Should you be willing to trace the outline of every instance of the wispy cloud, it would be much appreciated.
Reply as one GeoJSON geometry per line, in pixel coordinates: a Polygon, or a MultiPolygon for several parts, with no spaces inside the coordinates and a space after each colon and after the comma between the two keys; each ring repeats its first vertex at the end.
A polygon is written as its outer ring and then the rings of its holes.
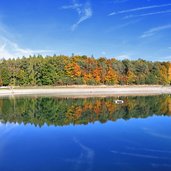
{"type": "Polygon", "coordinates": [[[171,140],[171,136],[169,134],[167,135],[165,134],[152,131],[148,132],[147,133],[157,138],[159,138],[171,140]]]}
{"type": "Polygon", "coordinates": [[[82,4],[77,3],[76,0],[73,0],[73,4],[65,6],[62,6],[62,9],[71,9],[76,10],[78,14],[81,14],[81,10],[82,4]]]}
{"type": "Polygon", "coordinates": [[[140,37],[143,38],[149,37],[154,35],[159,32],[164,30],[171,29],[171,24],[169,24],[167,25],[160,26],[158,27],[152,28],[142,34],[140,37]]]}
{"type": "Polygon", "coordinates": [[[167,56],[163,57],[160,57],[161,60],[158,61],[170,61],[171,63],[171,56],[167,56]]]}
{"type": "Polygon", "coordinates": [[[106,32],[110,32],[120,29],[127,27],[131,25],[135,24],[141,20],[139,19],[135,19],[137,20],[132,20],[127,22],[123,21],[125,22],[119,25],[114,26],[106,30],[106,32]]]}
{"type": "Polygon", "coordinates": [[[141,14],[133,15],[129,15],[124,17],[124,19],[126,19],[138,17],[143,17],[153,15],[162,14],[171,13],[171,10],[166,10],[162,11],[154,12],[141,14]]]}
{"type": "Polygon", "coordinates": [[[49,53],[53,53],[55,51],[51,50],[34,50],[26,48],[21,48],[16,42],[12,41],[11,40],[4,37],[0,37],[0,58],[15,58],[24,56],[35,55],[40,54],[45,55],[49,53]]]}
{"type": "Polygon", "coordinates": [[[119,55],[115,57],[115,58],[119,60],[130,59],[130,56],[125,54],[121,55],[119,55]]]}
{"type": "Polygon", "coordinates": [[[80,155],[76,158],[68,159],[65,160],[68,162],[70,162],[74,164],[74,166],[73,170],[81,170],[81,169],[84,165],[84,170],[87,171],[91,171],[93,168],[93,163],[95,155],[95,154],[94,150],[83,144],[76,138],[74,138],[74,142],[81,148],[80,151],[81,151],[80,155]]]}
{"type": "Polygon", "coordinates": [[[154,155],[141,153],[129,152],[123,152],[112,150],[114,151],[110,151],[113,153],[119,155],[125,155],[133,157],[147,158],[154,159],[166,160],[170,160],[170,158],[168,157],[163,157],[154,155]]]}
{"type": "Polygon", "coordinates": [[[78,25],[92,16],[92,11],[89,4],[87,4],[85,8],[82,10],[79,20],[72,26],[72,30],[74,31],[78,26],[78,25]]]}
{"type": "Polygon", "coordinates": [[[41,54],[44,55],[51,53],[55,53],[54,52],[53,50],[35,50],[27,48],[22,48],[17,42],[10,32],[9,32],[7,28],[4,24],[0,23],[0,59],[3,58],[15,58],[25,56],[41,54]]]}
{"type": "Polygon", "coordinates": [[[128,13],[133,12],[145,10],[150,9],[158,8],[171,6],[171,4],[164,4],[160,5],[154,5],[141,7],[135,8],[124,10],[113,12],[108,15],[110,16],[120,14],[128,13]]]}
{"type": "Polygon", "coordinates": [[[63,6],[62,9],[71,9],[76,10],[76,13],[77,11],[79,17],[78,21],[74,24],[72,25],[71,30],[74,31],[79,25],[80,24],[86,20],[92,17],[93,13],[91,6],[89,2],[84,3],[86,4],[81,4],[79,3],[75,0],[73,0],[72,5],[67,6],[63,6]]]}

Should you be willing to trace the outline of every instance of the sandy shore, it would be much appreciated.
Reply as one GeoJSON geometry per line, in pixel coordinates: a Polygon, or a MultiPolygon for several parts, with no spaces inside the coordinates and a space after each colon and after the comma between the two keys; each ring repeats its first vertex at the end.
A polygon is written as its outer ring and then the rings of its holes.
{"type": "Polygon", "coordinates": [[[0,96],[4,96],[23,95],[46,95],[65,96],[99,96],[103,95],[107,96],[120,95],[146,95],[165,94],[171,94],[171,86],[129,86],[107,87],[108,86],[102,87],[98,87],[94,86],[94,87],[69,87],[49,88],[39,88],[13,89],[0,89],[0,96]]]}

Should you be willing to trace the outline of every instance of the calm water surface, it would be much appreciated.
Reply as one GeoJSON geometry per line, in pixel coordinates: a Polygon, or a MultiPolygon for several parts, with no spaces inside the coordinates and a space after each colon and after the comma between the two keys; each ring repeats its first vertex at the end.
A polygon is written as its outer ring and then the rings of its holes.
{"type": "Polygon", "coordinates": [[[171,171],[171,95],[162,95],[162,96],[136,97],[119,97],[124,100],[124,104],[118,105],[114,103],[115,98],[92,98],[80,99],[68,98],[46,97],[22,97],[0,98],[0,171],[107,171],[105,170],[132,171],[149,171],[171,171]]]}

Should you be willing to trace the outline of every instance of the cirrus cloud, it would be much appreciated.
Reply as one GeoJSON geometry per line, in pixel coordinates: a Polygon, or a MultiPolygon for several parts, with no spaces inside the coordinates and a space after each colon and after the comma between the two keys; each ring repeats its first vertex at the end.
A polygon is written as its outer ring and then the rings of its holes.
{"type": "Polygon", "coordinates": [[[62,6],[62,9],[72,9],[76,11],[79,17],[78,21],[71,26],[71,30],[74,31],[79,25],[80,24],[82,23],[86,20],[92,17],[93,13],[91,6],[92,5],[88,2],[84,3],[86,4],[81,4],[79,3],[75,0],[73,0],[71,5],[66,6],[62,6]]]}
{"type": "Polygon", "coordinates": [[[171,24],[167,24],[169,25],[164,25],[152,28],[144,32],[140,37],[143,38],[149,37],[154,35],[159,32],[164,30],[171,29],[171,24]]]}
{"type": "Polygon", "coordinates": [[[124,10],[113,12],[108,15],[110,16],[120,14],[128,13],[133,12],[145,10],[150,9],[158,8],[171,6],[171,4],[163,4],[159,5],[154,5],[141,7],[135,8],[124,10]]]}

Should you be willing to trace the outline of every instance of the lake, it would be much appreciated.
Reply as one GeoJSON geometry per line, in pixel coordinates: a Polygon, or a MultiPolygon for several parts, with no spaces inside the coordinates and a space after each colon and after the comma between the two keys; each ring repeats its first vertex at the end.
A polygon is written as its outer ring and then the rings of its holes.
{"type": "Polygon", "coordinates": [[[122,104],[115,104],[116,97],[76,98],[30,96],[22,97],[0,97],[0,171],[78,171],[104,171],[108,170],[135,171],[157,171],[171,171],[171,95],[161,95],[159,96],[125,97],[118,97],[125,102],[122,104]]]}

